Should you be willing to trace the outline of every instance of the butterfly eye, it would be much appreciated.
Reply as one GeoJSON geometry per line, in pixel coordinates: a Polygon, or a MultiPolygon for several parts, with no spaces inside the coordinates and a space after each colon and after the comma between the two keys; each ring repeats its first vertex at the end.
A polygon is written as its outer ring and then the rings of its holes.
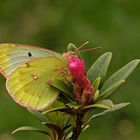
{"type": "Polygon", "coordinates": [[[31,57],[32,57],[32,55],[29,51],[28,53],[28,56],[31,57]]]}

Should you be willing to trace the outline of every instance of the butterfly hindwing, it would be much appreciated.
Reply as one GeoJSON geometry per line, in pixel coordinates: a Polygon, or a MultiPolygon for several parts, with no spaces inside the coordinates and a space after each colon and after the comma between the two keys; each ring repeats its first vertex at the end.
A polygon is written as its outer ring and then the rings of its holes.
{"type": "Polygon", "coordinates": [[[56,80],[63,80],[64,78],[64,74],[62,71],[62,69],[66,69],[66,62],[64,58],[58,58],[53,56],[49,56],[46,58],[42,58],[27,62],[19,67],[8,77],[6,85],[8,90],[10,94],[16,102],[23,106],[33,110],[41,110],[47,107],[48,106],[58,97],[59,91],[51,86],[50,85],[56,80]]]}
{"type": "Polygon", "coordinates": [[[2,73],[7,79],[8,75],[9,75],[18,67],[23,64],[34,59],[38,58],[42,58],[50,56],[57,56],[61,55],[57,53],[46,49],[41,49],[43,48],[36,47],[29,45],[12,44],[4,43],[2,44],[0,44],[0,73],[2,73]]]}

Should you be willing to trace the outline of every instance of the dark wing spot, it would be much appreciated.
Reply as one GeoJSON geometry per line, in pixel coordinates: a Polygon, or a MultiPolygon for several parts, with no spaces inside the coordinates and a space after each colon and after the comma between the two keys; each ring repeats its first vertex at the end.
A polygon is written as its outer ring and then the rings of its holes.
{"type": "Polygon", "coordinates": [[[31,52],[28,52],[28,56],[31,57],[32,57],[32,56],[31,52]]]}

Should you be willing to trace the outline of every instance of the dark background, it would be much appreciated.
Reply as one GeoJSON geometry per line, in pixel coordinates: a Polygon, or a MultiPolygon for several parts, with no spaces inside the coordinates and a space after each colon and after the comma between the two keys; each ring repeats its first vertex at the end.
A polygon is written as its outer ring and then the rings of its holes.
{"type": "MultiPolygon", "coordinates": [[[[87,68],[92,64],[99,55],[107,51],[113,52],[113,57],[107,77],[119,68],[133,59],[140,57],[140,0],[76,0],[35,0],[0,0],[0,42],[9,42],[25,44],[31,44],[43,47],[57,51],[61,53],[65,52],[69,42],[72,42],[78,46],[87,41],[88,39],[90,42],[89,47],[94,47],[99,46],[103,48],[100,50],[83,54],[86,62],[87,68]]],[[[81,135],[80,140],[123,140],[140,140],[140,72],[140,67],[138,67],[133,74],[133,75],[128,78],[128,82],[112,97],[117,103],[120,101],[125,102],[130,101],[131,105],[117,112],[112,113],[93,121],[90,128],[86,132],[81,135]]],[[[28,132],[11,135],[11,131],[20,126],[25,125],[30,125],[42,127],[38,121],[34,117],[29,114],[27,110],[15,103],[7,93],[5,87],[5,79],[0,75],[0,140],[30,140],[47,139],[44,135],[33,133],[28,133],[28,132]]]]}

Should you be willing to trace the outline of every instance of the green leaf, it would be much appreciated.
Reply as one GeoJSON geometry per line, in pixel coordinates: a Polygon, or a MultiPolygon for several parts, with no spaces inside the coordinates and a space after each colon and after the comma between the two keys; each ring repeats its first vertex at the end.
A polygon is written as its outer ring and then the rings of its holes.
{"type": "Polygon", "coordinates": [[[129,105],[131,103],[127,102],[129,103],[122,103],[114,105],[114,108],[113,106],[112,111],[115,111],[125,107],[129,105]]]}
{"type": "Polygon", "coordinates": [[[74,43],[69,43],[67,47],[68,52],[71,51],[75,51],[77,49],[76,45],[72,44],[74,43]]]}
{"type": "Polygon", "coordinates": [[[87,75],[89,78],[92,84],[96,79],[97,77],[101,77],[101,82],[102,82],[105,76],[109,65],[112,57],[112,53],[110,52],[106,52],[108,53],[105,53],[98,58],[90,68],[87,73],[87,75]]]}
{"type": "Polygon", "coordinates": [[[109,99],[106,99],[102,100],[96,103],[99,104],[109,107],[108,108],[108,109],[112,109],[114,106],[113,102],[109,99]]]}
{"type": "Polygon", "coordinates": [[[88,124],[84,125],[86,126],[82,126],[83,128],[82,127],[82,132],[84,132],[86,130],[88,130],[86,129],[90,127],[90,125],[88,124]]]}
{"type": "Polygon", "coordinates": [[[52,123],[44,122],[43,124],[45,125],[49,128],[56,131],[58,134],[61,132],[61,128],[57,125],[52,123]]]}
{"type": "Polygon", "coordinates": [[[71,132],[70,132],[67,134],[66,135],[65,139],[67,140],[71,140],[70,139],[73,133],[71,132]]]}
{"type": "MultiPolygon", "coordinates": [[[[51,105],[53,106],[51,106],[42,112],[43,115],[48,115],[48,113],[56,112],[57,115],[59,111],[60,112],[61,112],[69,114],[75,114],[76,112],[75,113],[75,108],[72,106],[75,106],[71,103],[69,103],[65,105],[61,102],[60,101],[56,101],[51,105]]],[[[62,117],[64,117],[63,115],[62,117]]]]}
{"type": "Polygon", "coordinates": [[[99,97],[99,93],[100,93],[98,89],[94,94],[93,97],[93,102],[95,102],[99,97]]]}
{"type": "MultiPolygon", "coordinates": [[[[72,43],[69,43],[67,48],[68,52],[72,52],[78,49],[79,48],[75,47],[77,46],[72,43]]],[[[82,56],[79,51],[77,52],[79,57],[82,58],[82,56]]]]}
{"type": "Polygon", "coordinates": [[[72,97],[72,92],[71,94],[70,89],[63,81],[57,80],[51,85],[61,91],[63,92],[61,93],[65,93],[63,95],[69,98],[69,101],[72,97]]]}
{"type": "Polygon", "coordinates": [[[44,122],[48,121],[48,118],[44,115],[38,111],[28,109],[28,111],[32,114],[42,122],[44,122]]]}
{"type": "Polygon", "coordinates": [[[74,102],[71,103],[66,104],[66,106],[69,106],[67,107],[72,108],[76,110],[82,107],[81,106],[81,105],[74,102]]]}
{"type": "Polygon", "coordinates": [[[94,90],[95,93],[98,89],[100,84],[101,77],[97,77],[99,78],[96,78],[92,85],[94,90]]]}
{"type": "Polygon", "coordinates": [[[66,107],[57,107],[59,108],[54,108],[47,110],[44,111],[43,114],[46,115],[49,113],[54,112],[59,112],[57,111],[61,112],[65,112],[68,113],[70,108],[66,107]]]}
{"type": "Polygon", "coordinates": [[[114,105],[112,101],[108,99],[104,99],[106,100],[103,100],[94,104],[90,105],[84,107],[84,109],[98,108],[108,109],[112,109],[114,105]]]}
{"type": "Polygon", "coordinates": [[[50,123],[60,126],[58,127],[64,127],[66,125],[68,118],[69,120],[69,116],[70,116],[68,111],[70,110],[66,108],[68,107],[65,107],[63,103],[57,100],[58,101],[55,101],[52,105],[42,112],[42,114],[47,116],[48,119],[49,120],[45,122],[50,123]]]}
{"type": "Polygon", "coordinates": [[[24,127],[20,127],[13,131],[12,134],[16,133],[20,131],[30,131],[37,132],[45,134],[49,136],[49,133],[43,130],[33,127],[27,126],[22,126],[24,127]]]}
{"type": "Polygon", "coordinates": [[[95,114],[92,116],[90,118],[87,122],[88,123],[92,120],[96,118],[100,117],[110,112],[112,112],[120,109],[124,107],[125,107],[131,103],[121,103],[119,104],[114,105],[111,109],[108,109],[102,112],[95,114]]]}
{"type": "Polygon", "coordinates": [[[118,82],[118,81],[125,80],[126,80],[129,75],[131,74],[138,64],[140,60],[138,59],[136,59],[130,62],[126,65],[113,74],[109,79],[105,82],[100,91],[102,93],[106,90],[111,86],[118,82]]]}
{"type": "MultiPolygon", "coordinates": [[[[119,80],[121,81],[118,81],[114,84],[109,87],[102,92],[100,93],[102,94],[100,94],[98,99],[101,100],[107,98],[115,92],[125,81],[123,80],[119,80]]],[[[101,89],[101,91],[102,91],[102,90],[101,89]]]]}

